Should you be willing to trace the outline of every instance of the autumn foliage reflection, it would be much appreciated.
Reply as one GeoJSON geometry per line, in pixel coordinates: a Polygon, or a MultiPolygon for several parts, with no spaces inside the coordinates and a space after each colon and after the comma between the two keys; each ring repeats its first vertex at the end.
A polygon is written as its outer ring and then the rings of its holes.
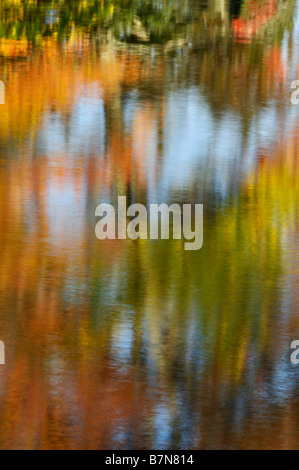
{"type": "MultiPolygon", "coordinates": [[[[108,29],[94,37],[77,21],[64,42],[54,32],[31,42],[28,27],[21,38],[7,36],[0,40],[1,74],[5,78],[7,102],[1,110],[0,141],[0,241],[2,257],[0,271],[0,332],[6,343],[7,367],[1,369],[0,447],[13,449],[176,448],[295,448],[298,441],[298,406],[295,381],[281,355],[286,339],[298,326],[296,300],[296,245],[298,229],[296,218],[299,203],[298,132],[286,133],[285,88],[288,64],[282,53],[282,39],[275,29],[272,39],[264,43],[252,41],[241,45],[234,37],[234,21],[218,40],[224,23],[203,8],[201,20],[208,25],[209,41],[191,24],[192,48],[167,35],[167,46],[121,41],[108,29]],[[236,113],[242,122],[241,141],[245,147],[257,115],[274,101],[279,113],[281,128],[269,146],[255,148],[255,159],[249,170],[232,183],[222,200],[214,178],[214,161],[207,161],[204,175],[195,168],[184,188],[162,185],[168,175],[167,129],[174,141],[179,130],[175,127],[170,102],[173,93],[179,104],[195,89],[202,99],[191,106],[185,120],[190,123],[196,106],[208,107],[215,129],[226,113],[236,113]],[[190,201],[199,198],[206,204],[204,249],[192,256],[184,251],[180,242],[114,241],[99,243],[94,234],[94,209],[100,198],[112,199],[123,193],[132,201],[147,202],[158,196],[190,201]],[[235,93],[241,83],[249,89],[247,94],[235,93]],[[290,375],[287,383],[282,383],[283,372],[290,375]]],[[[261,23],[275,17],[277,2],[266,2],[261,23]]],[[[280,27],[292,32],[291,6],[280,27]]],[[[233,163],[231,170],[241,176],[242,162],[233,163]]]]}

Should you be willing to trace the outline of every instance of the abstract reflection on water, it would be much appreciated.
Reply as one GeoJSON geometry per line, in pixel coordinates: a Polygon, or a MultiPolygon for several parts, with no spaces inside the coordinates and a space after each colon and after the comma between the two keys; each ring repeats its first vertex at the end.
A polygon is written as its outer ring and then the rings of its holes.
{"type": "Polygon", "coordinates": [[[263,2],[212,0],[205,2],[192,1],[58,1],[31,3],[0,0],[0,79],[6,84],[6,104],[0,108],[0,240],[2,259],[0,270],[0,338],[5,340],[7,365],[0,368],[0,448],[143,449],[298,448],[299,427],[298,372],[289,360],[290,343],[299,336],[297,297],[299,252],[297,215],[299,207],[298,108],[290,104],[290,83],[298,77],[299,27],[298,4],[292,0],[267,0],[263,2]],[[204,246],[198,253],[185,252],[180,241],[98,241],[95,236],[95,207],[101,202],[115,202],[119,195],[126,195],[130,203],[203,203],[205,207],[204,246]]]}

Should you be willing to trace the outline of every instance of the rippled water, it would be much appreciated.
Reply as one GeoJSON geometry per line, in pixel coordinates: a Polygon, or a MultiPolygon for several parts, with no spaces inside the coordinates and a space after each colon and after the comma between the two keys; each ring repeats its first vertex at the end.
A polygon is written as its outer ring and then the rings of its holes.
{"type": "Polygon", "coordinates": [[[299,368],[290,364],[290,343],[299,338],[298,269],[299,150],[298,131],[299,107],[290,104],[290,83],[299,77],[299,4],[292,0],[238,1],[213,0],[63,1],[28,2],[0,0],[0,80],[5,81],[6,103],[0,106],[0,338],[6,345],[6,365],[0,367],[0,449],[210,449],[299,448],[299,368]],[[204,203],[204,246],[199,252],[186,252],[178,241],[98,241],[95,236],[95,207],[101,202],[116,202],[118,195],[126,195],[130,203],[204,203]]]}

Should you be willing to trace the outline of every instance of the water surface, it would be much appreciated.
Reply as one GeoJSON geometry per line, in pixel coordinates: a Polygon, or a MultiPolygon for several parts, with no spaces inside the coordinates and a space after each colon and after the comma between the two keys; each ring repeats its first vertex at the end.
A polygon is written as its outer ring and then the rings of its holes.
{"type": "Polygon", "coordinates": [[[0,338],[6,343],[6,366],[0,368],[0,449],[212,449],[299,448],[299,370],[290,363],[290,343],[299,338],[298,283],[299,136],[298,121],[299,107],[290,104],[290,83],[298,78],[299,52],[299,12],[296,0],[267,0],[263,2],[214,0],[58,1],[19,2],[0,0],[0,78],[6,84],[6,104],[0,107],[0,338]],[[102,202],[116,203],[118,195],[126,195],[130,203],[204,203],[204,247],[198,252],[185,252],[181,241],[98,241],[95,236],[95,207],[102,202]]]}

